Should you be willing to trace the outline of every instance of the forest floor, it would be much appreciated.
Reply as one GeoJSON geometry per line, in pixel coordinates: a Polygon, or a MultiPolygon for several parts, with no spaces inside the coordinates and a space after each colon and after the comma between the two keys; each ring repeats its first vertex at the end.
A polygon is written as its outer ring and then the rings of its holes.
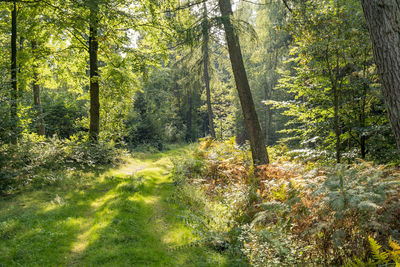
{"type": "Polygon", "coordinates": [[[0,266],[225,266],[229,264],[227,258],[213,250],[198,246],[190,246],[191,242],[197,238],[178,216],[185,208],[168,200],[176,191],[170,173],[172,166],[171,158],[185,152],[186,147],[177,147],[166,152],[150,154],[140,154],[127,160],[127,164],[115,169],[109,169],[81,173],[80,182],[48,186],[23,192],[0,200],[0,266]]]}

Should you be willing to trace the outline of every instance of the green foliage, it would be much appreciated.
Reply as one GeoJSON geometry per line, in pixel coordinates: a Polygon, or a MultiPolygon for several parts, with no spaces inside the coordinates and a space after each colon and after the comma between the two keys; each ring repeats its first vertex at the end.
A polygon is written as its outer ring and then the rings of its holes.
{"type": "MultiPolygon", "coordinates": [[[[242,43],[244,61],[263,133],[275,163],[256,167],[252,165],[242,114],[221,32],[222,20],[216,6],[209,2],[94,0],[56,0],[52,1],[17,1],[18,69],[18,100],[13,104],[10,95],[10,30],[12,1],[0,1],[0,85],[0,194],[6,196],[19,190],[31,188],[31,194],[48,187],[70,190],[53,196],[51,209],[64,215],[63,220],[55,219],[54,223],[72,230],[78,239],[87,234],[80,221],[72,226],[67,223],[74,216],[67,203],[69,198],[78,203],[86,196],[73,196],[74,186],[93,186],[89,206],[103,205],[94,211],[107,218],[105,236],[115,241],[105,242],[98,229],[91,229],[98,235],[89,242],[92,250],[111,245],[135,255],[144,253],[130,251],[137,241],[133,235],[121,237],[117,229],[126,234],[139,221],[148,231],[152,231],[151,224],[168,219],[177,224],[173,231],[161,230],[146,240],[157,245],[156,254],[160,251],[164,258],[155,263],[169,264],[169,258],[183,251],[192,251],[191,257],[203,249],[212,256],[232,258],[228,266],[340,265],[355,257],[353,265],[390,265],[399,261],[398,244],[394,240],[400,240],[399,174],[397,169],[373,164],[388,163],[396,167],[398,157],[384,104],[369,37],[360,2],[355,0],[272,1],[255,6],[247,2],[237,3],[232,21],[242,43]],[[203,74],[204,56],[201,44],[208,45],[211,98],[216,136],[221,142],[204,138],[199,148],[173,160],[172,185],[164,174],[170,161],[157,154],[158,163],[141,162],[153,165],[141,174],[99,176],[88,172],[100,172],[109,166],[119,163],[126,153],[125,147],[138,152],[166,151],[167,143],[196,141],[209,133],[203,74]],[[97,27],[99,46],[99,77],[92,78],[100,84],[100,133],[98,142],[89,142],[87,134],[89,123],[89,32],[94,20],[97,27]],[[40,86],[41,106],[34,106],[34,85],[40,86]],[[41,137],[36,134],[41,118],[47,133],[41,137]],[[17,118],[11,118],[10,108],[17,103],[17,118]],[[178,210],[172,212],[164,202],[165,198],[178,210]],[[151,217],[161,210],[172,214],[151,217]],[[118,228],[126,218],[129,226],[118,228]],[[131,210],[139,213],[133,221],[131,210]],[[332,161],[340,161],[346,164],[333,165],[332,161]],[[200,4],[209,10],[203,14],[200,4]],[[357,161],[360,157],[374,162],[357,161]],[[193,235],[188,233],[188,227],[194,230],[193,235]],[[15,136],[19,142],[11,144],[15,136]]],[[[0,222],[0,240],[18,240],[18,231],[35,236],[28,226],[18,216],[0,222]]],[[[52,229],[69,249],[70,243],[58,226],[47,228],[41,225],[45,230],[42,244],[51,244],[52,229]]],[[[17,249],[5,248],[15,254],[6,263],[24,264],[18,258],[33,240],[18,243],[17,249]]],[[[88,266],[112,262],[88,258],[88,266]]],[[[115,261],[128,266],[145,262],[124,262],[125,256],[115,261]]],[[[209,262],[200,264],[214,266],[221,261],[205,257],[209,262]]],[[[48,211],[32,210],[28,215],[33,217],[48,211]]],[[[55,264],[62,265],[65,257],[61,256],[55,264]]],[[[181,259],[179,263],[191,264],[191,260],[181,259]]],[[[47,261],[34,263],[45,266],[47,261]]]]}
{"type": "MultiPolygon", "coordinates": [[[[77,101],[72,99],[73,96],[65,94],[62,99],[60,98],[54,99],[54,96],[47,95],[43,100],[43,117],[45,122],[46,134],[49,138],[55,135],[61,138],[69,138],[81,131],[81,126],[79,122],[88,115],[82,110],[82,106],[86,106],[88,101],[77,101]]],[[[32,132],[36,130],[33,126],[36,126],[34,122],[32,125],[32,132]]]]}
{"type": "Polygon", "coordinates": [[[204,173],[204,162],[201,160],[195,157],[185,157],[183,158],[177,158],[173,160],[174,166],[172,170],[173,179],[175,184],[175,185],[179,185],[184,184],[191,178],[189,177],[201,177],[204,173]]]}
{"type": "Polygon", "coordinates": [[[302,149],[297,151],[301,156],[312,160],[333,158],[334,153],[343,158],[352,160],[359,157],[385,162],[391,161],[386,155],[390,155],[394,144],[392,135],[385,130],[388,126],[388,121],[384,110],[383,101],[372,58],[372,51],[360,3],[356,1],[345,1],[337,0],[320,2],[311,0],[295,5],[290,24],[286,25],[286,30],[292,33],[294,38],[285,67],[280,70],[282,77],[277,88],[282,92],[286,92],[286,97],[273,101],[265,102],[281,111],[290,120],[282,131],[288,137],[285,141],[291,148],[302,149]]]}
{"type": "Polygon", "coordinates": [[[57,171],[76,168],[80,169],[91,168],[95,166],[108,166],[119,163],[122,157],[126,154],[124,150],[118,149],[110,143],[102,142],[97,143],[83,142],[78,139],[65,140],[55,137],[48,139],[34,135],[28,135],[17,145],[2,144],[0,151],[0,170],[1,176],[0,191],[12,191],[30,185],[40,186],[46,184],[58,182],[64,178],[58,177],[57,171]]]}
{"type": "MultiPolygon", "coordinates": [[[[382,205],[385,200],[387,194],[392,193],[391,188],[399,183],[391,177],[385,179],[383,169],[381,170],[373,167],[368,163],[360,163],[349,169],[347,165],[338,165],[331,170],[330,170],[326,180],[321,187],[314,192],[315,195],[324,194],[324,201],[335,213],[335,217],[341,219],[349,213],[349,211],[355,211],[362,213],[376,212],[378,208],[382,205]]],[[[369,220],[372,218],[364,218],[369,220]]]]}
{"type": "Polygon", "coordinates": [[[128,179],[128,183],[123,184],[118,187],[118,190],[128,193],[134,193],[138,192],[143,189],[144,185],[145,185],[146,179],[143,175],[137,175],[139,176],[134,175],[128,179]]]}
{"type": "Polygon", "coordinates": [[[243,225],[239,239],[244,243],[242,250],[244,254],[248,257],[252,266],[295,266],[301,263],[303,254],[308,248],[305,244],[296,240],[296,236],[292,235],[285,230],[278,227],[265,228],[261,230],[258,230],[248,225],[243,225]]]}
{"type": "Polygon", "coordinates": [[[289,31],[285,30],[288,20],[289,14],[282,1],[274,1],[264,5],[254,6],[252,3],[242,2],[238,8],[237,16],[251,22],[254,26],[258,36],[258,42],[253,41],[245,35],[239,36],[243,40],[241,43],[244,50],[245,64],[248,71],[249,81],[260,123],[267,140],[267,145],[274,145],[283,135],[279,131],[283,128],[287,118],[275,110],[271,109],[270,105],[265,105],[265,102],[273,99],[285,99],[286,95],[283,92],[276,90],[278,80],[281,76],[278,69],[282,68],[283,62],[287,56],[293,33],[289,31]]]}
{"type": "Polygon", "coordinates": [[[365,261],[364,261],[359,258],[357,258],[345,264],[345,266],[353,267],[358,266],[362,267],[385,266],[396,266],[396,267],[400,265],[400,247],[399,243],[395,241],[390,238],[389,241],[389,245],[390,249],[386,251],[381,251],[382,246],[373,238],[369,235],[368,240],[372,256],[373,257],[365,261]]]}
{"type": "Polygon", "coordinates": [[[196,164],[192,160],[182,165],[182,160],[175,163],[176,178],[185,182],[177,183],[185,197],[178,200],[192,207],[199,207],[199,214],[186,217],[187,223],[200,231],[201,240],[207,240],[209,235],[225,240],[229,245],[227,251],[232,254],[245,256],[253,266],[312,265],[340,265],[355,257],[364,258],[369,252],[365,237],[371,234],[384,241],[393,236],[396,240],[400,237],[398,230],[400,226],[398,220],[400,184],[398,170],[385,166],[378,166],[362,161],[352,165],[339,164],[333,167],[322,167],[318,165],[304,165],[285,161],[286,155],[269,165],[259,166],[255,171],[251,166],[251,162],[246,160],[246,153],[234,144],[233,140],[219,143],[206,138],[201,144],[200,150],[195,152],[196,158],[202,162],[202,170],[193,168],[196,164]]]}
{"type": "Polygon", "coordinates": [[[179,203],[174,204],[167,201],[170,196],[176,194],[176,188],[171,185],[169,175],[164,175],[171,167],[169,157],[187,151],[181,146],[167,152],[155,154],[148,154],[139,158],[129,159],[128,163],[120,168],[112,169],[99,168],[83,170],[75,173],[72,179],[49,187],[37,188],[2,198],[0,204],[0,265],[12,266],[17,265],[30,266],[39,264],[45,266],[78,264],[86,266],[104,265],[111,266],[131,266],[144,265],[153,267],[162,266],[244,266],[239,264],[233,265],[228,255],[223,255],[205,246],[189,246],[195,237],[189,227],[175,216],[179,213],[192,213],[179,203]]]}

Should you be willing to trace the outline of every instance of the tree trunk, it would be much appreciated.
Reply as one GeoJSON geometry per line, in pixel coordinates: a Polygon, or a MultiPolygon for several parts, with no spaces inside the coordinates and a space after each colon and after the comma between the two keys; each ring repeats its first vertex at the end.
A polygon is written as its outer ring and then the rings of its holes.
{"type": "MultiPolygon", "coordinates": [[[[270,136],[270,129],[271,119],[272,115],[271,110],[269,105],[266,105],[264,111],[264,136],[266,145],[268,145],[270,136]]],[[[264,89],[264,97],[265,101],[270,100],[271,98],[270,93],[271,95],[271,90],[268,88],[273,86],[272,83],[271,84],[267,84],[264,89]]]]}
{"type": "Polygon", "coordinates": [[[211,104],[210,81],[208,69],[209,61],[209,49],[208,45],[209,39],[209,25],[207,17],[207,9],[206,2],[204,2],[203,5],[203,14],[204,18],[203,25],[203,47],[204,79],[206,91],[206,95],[207,109],[209,126],[209,130],[211,137],[215,139],[216,137],[213,119],[213,113],[211,104]]]}
{"type": "Polygon", "coordinates": [[[243,61],[241,50],[238,37],[235,32],[230,19],[233,14],[230,0],[219,0],[219,6],[222,15],[231,64],[240,101],[244,117],[246,129],[249,137],[253,160],[254,165],[269,163],[268,155],[258,118],[255,108],[243,61]]]}
{"type": "Polygon", "coordinates": [[[186,140],[187,142],[191,142],[192,140],[192,98],[191,91],[189,88],[187,98],[188,103],[187,118],[187,123],[186,140]]]}
{"type": "Polygon", "coordinates": [[[332,87],[334,98],[334,127],[336,139],[336,162],[339,163],[340,163],[341,158],[340,143],[340,134],[339,115],[339,91],[335,83],[332,87]]]}
{"type": "MultiPolygon", "coordinates": [[[[267,128],[268,120],[267,115],[268,117],[268,112],[267,107],[269,106],[265,106],[264,108],[263,117],[263,128],[262,128],[265,140],[265,142],[268,146],[268,132],[267,128]]],[[[267,99],[267,88],[265,88],[264,91],[265,95],[264,96],[266,101],[267,99]]]]}
{"type": "MultiPolygon", "coordinates": [[[[24,93],[26,88],[26,83],[25,79],[20,79],[18,82],[18,94],[17,99],[22,99],[23,95],[23,91],[24,93]]],[[[23,53],[25,40],[23,36],[20,36],[19,39],[19,47],[17,47],[18,54],[19,53],[23,53]]],[[[17,76],[20,75],[23,70],[23,68],[21,62],[18,62],[17,66],[17,76]]],[[[18,61],[18,59],[16,60],[18,61]]]]}
{"type": "MultiPolygon", "coordinates": [[[[363,131],[366,125],[366,113],[367,97],[367,93],[369,85],[366,82],[367,77],[366,76],[366,63],[364,60],[363,67],[363,91],[361,99],[360,121],[360,127],[363,131]]],[[[360,141],[361,159],[365,159],[367,151],[367,144],[366,146],[367,136],[363,133],[361,133],[360,141]]]]}
{"type": "Polygon", "coordinates": [[[18,128],[18,124],[17,107],[18,97],[17,74],[17,17],[17,6],[14,0],[12,13],[11,15],[12,19],[11,40],[11,82],[12,86],[11,93],[11,103],[10,107],[11,123],[11,128],[12,132],[11,141],[13,144],[17,144],[18,128]]]}
{"type": "Polygon", "coordinates": [[[383,95],[385,100],[389,118],[396,141],[398,153],[400,153],[400,65],[400,29],[399,20],[400,4],[398,0],[362,0],[362,5],[372,41],[373,53],[383,87],[382,86],[383,95]]]}
{"type": "Polygon", "coordinates": [[[100,110],[99,93],[99,84],[98,61],[98,20],[97,16],[98,10],[98,4],[96,0],[92,0],[90,7],[90,27],[89,46],[90,68],[90,117],[89,138],[94,141],[98,141],[99,129],[99,121],[100,115],[99,108],[100,110]]]}
{"type": "MultiPolygon", "coordinates": [[[[45,127],[43,117],[43,113],[40,96],[40,87],[38,83],[38,73],[37,71],[38,65],[36,62],[33,67],[33,83],[32,81],[33,97],[34,107],[36,115],[37,131],[38,135],[45,135],[45,127]]],[[[34,56],[35,60],[36,59],[37,41],[32,41],[31,44],[32,49],[34,56]]]]}
{"type": "Polygon", "coordinates": [[[272,115],[272,111],[270,107],[271,106],[267,106],[266,108],[266,112],[265,131],[265,140],[267,146],[270,142],[270,132],[272,115]]]}

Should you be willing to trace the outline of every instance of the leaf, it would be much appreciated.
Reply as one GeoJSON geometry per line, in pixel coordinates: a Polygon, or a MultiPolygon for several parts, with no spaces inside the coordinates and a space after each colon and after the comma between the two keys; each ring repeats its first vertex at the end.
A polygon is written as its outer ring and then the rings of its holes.
{"type": "Polygon", "coordinates": [[[359,203],[357,207],[362,211],[374,211],[378,209],[380,207],[374,203],[370,201],[366,200],[367,201],[363,201],[359,203]]]}
{"type": "Polygon", "coordinates": [[[399,251],[397,252],[400,253],[400,244],[395,241],[390,237],[389,240],[389,244],[391,248],[395,251],[399,251]]]}
{"type": "Polygon", "coordinates": [[[379,243],[370,236],[368,238],[371,249],[374,259],[378,261],[377,263],[386,263],[388,259],[388,253],[384,252],[380,252],[381,246],[379,243]]]}

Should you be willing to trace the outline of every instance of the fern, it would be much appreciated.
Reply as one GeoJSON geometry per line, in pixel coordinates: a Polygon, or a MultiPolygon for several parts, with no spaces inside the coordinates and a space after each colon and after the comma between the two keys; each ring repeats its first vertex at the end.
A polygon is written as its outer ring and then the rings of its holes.
{"type": "Polygon", "coordinates": [[[379,245],[379,243],[370,236],[369,235],[368,239],[373,257],[377,262],[377,264],[386,263],[388,262],[388,258],[389,256],[387,252],[381,252],[380,249],[381,249],[381,245],[379,245]]]}
{"type": "Polygon", "coordinates": [[[389,241],[389,245],[392,249],[393,250],[389,251],[390,258],[396,263],[396,267],[400,266],[400,245],[399,243],[395,241],[390,237],[389,241]]]}
{"type": "Polygon", "coordinates": [[[390,238],[389,241],[389,245],[391,249],[386,251],[381,251],[382,247],[375,239],[370,236],[369,235],[368,240],[370,245],[370,249],[373,257],[365,262],[359,258],[355,258],[351,261],[345,264],[344,266],[349,267],[366,267],[387,266],[391,266],[400,267],[400,247],[399,243],[395,241],[390,238]]]}

